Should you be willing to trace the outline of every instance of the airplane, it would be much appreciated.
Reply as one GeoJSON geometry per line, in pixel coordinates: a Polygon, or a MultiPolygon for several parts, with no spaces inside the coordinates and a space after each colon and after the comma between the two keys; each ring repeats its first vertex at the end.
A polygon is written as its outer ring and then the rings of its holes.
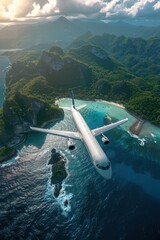
{"type": "Polygon", "coordinates": [[[30,127],[30,129],[36,131],[44,133],[49,134],[55,135],[68,138],[68,142],[67,140],[69,150],[71,150],[75,149],[75,145],[72,139],[81,140],[84,144],[89,154],[93,164],[95,168],[100,175],[106,179],[110,179],[112,176],[112,171],[111,164],[108,158],[102,149],[96,138],[96,136],[101,135],[101,139],[104,144],[108,144],[109,143],[109,139],[104,135],[104,132],[106,132],[128,121],[128,118],[126,118],[117,122],[107,125],[91,130],[87,124],[79,111],[81,109],[87,106],[85,105],[77,107],[76,108],[73,92],[72,95],[72,108],[64,107],[62,109],[71,110],[72,114],[73,120],[77,128],[77,132],[66,131],[62,131],[50,129],[46,129],[33,127],[30,127]]]}

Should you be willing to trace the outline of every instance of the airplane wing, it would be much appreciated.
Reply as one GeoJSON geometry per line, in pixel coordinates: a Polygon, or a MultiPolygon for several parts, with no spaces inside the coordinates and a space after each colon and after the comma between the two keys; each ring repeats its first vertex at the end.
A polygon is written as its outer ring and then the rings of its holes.
{"type": "Polygon", "coordinates": [[[92,132],[94,136],[97,136],[101,134],[114,128],[128,121],[128,118],[121,120],[117,122],[113,123],[110,124],[99,128],[93,129],[92,132]]]}
{"type": "Polygon", "coordinates": [[[60,136],[68,138],[80,140],[81,138],[78,132],[64,131],[57,130],[47,129],[32,127],[30,127],[30,129],[36,131],[44,133],[49,134],[60,136]]]}

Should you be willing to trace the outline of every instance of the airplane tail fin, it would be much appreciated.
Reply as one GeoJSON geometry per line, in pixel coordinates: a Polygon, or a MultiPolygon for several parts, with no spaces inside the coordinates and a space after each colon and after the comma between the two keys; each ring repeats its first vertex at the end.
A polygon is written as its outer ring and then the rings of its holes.
{"type": "Polygon", "coordinates": [[[78,110],[82,109],[82,108],[86,107],[86,105],[82,105],[78,107],[75,107],[75,103],[73,91],[71,91],[72,97],[72,104],[73,108],[77,109],[78,110]]]}
{"type": "MultiPolygon", "coordinates": [[[[71,91],[72,103],[72,107],[75,108],[75,103],[73,91],[71,91]]],[[[62,109],[71,111],[73,109],[70,107],[61,107],[62,109]]]]}
{"type": "Polygon", "coordinates": [[[72,97],[72,105],[74,109],[75,107],[75,103],[73,91],[71,91],[72,97]]]}

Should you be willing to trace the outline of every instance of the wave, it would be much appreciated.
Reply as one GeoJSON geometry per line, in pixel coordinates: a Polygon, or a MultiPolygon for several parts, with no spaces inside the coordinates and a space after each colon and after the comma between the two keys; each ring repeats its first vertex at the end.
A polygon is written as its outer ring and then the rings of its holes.
{"type": "Polygon", "coordinates": [[[70,186],[69,187],[73,185],[67,185],[64,181],[64,183],[62,183],[62,188],[60,192],[60,194],[56,200],[60,206],[62,210],[63,215],[67,216],[67,213],[71,212],[71,200],[73,197],[73,193],[67,193],[66,191],[66,187],[70,186]],[[66,203],[67,200],[67,205],[66,203]]]}
{"type": "Polygon", "coordinates": [[[154,138],[156,137],[156,135],[152,133],[149,134],[154,138]]]}
{"type": "Polygon", "coordinates": [[[72,185],[70,184],[65,183],[65,180],[62,184],[62,188],[61,188],[59,196],[56,199],[54,196],[54,192],[55,186],[53,185],[51,185],[50,180],[51,174],[49,174],[48,177],[49,178],[47,182],[47,189],[45,194],[45,198],[46,200],[55,202],[56,205],[60,206],[60,207],[62,210],[62,214],[65,216],[67,216],[68,213],[71,212],[71,200],[73,197],[73,193],[67,193],[66,188],[67,187],[72,187],[72,185]]]}
{"type": "Polygon", "coordinates": [[[10,159],[1,164],[0,163],[0,168],[4,168],[5,167],[10,166],[16,161],[20,159],[20,157],[18,154],[17,156],[10,159]]]}
{"type": "Polygon", "coordinates": [[[142,146],[144,146],[146,141],[148,141],[144,138],[141,138],[135,134],[134,134],[129,131],[127,131],[131,137],[132,137],[138,140],[139,141],[139,145],[142,146]]]}

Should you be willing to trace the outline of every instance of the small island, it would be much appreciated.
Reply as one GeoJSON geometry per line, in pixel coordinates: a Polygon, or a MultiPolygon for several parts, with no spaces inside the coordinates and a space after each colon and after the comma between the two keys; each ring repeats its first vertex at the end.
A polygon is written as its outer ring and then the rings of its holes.
{"type": "Polygon", "coordinates": [[[66,164],[66,159],[59,153],[53,148],[51,152],[51,157],[48,163],[48,165],[52,165],[52,169],[51,184],[55,186],[54,191],[54,196],[56,199],[59,195],[60,191],[62,187],[62,183],[65,178],[67,177],[66,164]]]}

